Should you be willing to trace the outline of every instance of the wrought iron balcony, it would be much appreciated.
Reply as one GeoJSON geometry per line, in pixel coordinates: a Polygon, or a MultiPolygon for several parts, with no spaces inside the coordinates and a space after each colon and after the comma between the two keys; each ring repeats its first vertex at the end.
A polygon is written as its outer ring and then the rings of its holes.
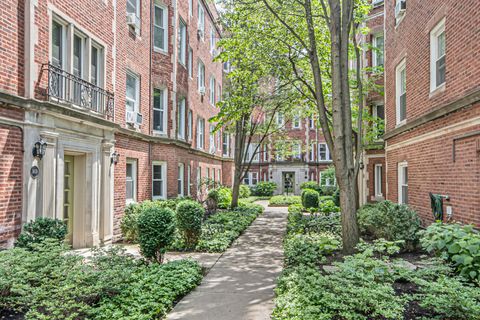
{"type": "Polygon", "coordinates": [[[104,116],[108,119],[113,119],[114,109],[114,94],[97,86],[63,70],[49,63],[43,65],[43,70],[47,71],[48,79],[47,98],[52,101],[70,104],[78,107],[96,112],[104,116]]]}

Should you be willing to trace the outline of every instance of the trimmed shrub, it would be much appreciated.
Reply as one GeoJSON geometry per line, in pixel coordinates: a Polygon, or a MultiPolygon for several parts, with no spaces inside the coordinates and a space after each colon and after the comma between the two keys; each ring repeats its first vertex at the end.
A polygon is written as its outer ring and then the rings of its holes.
{"type": "Polygon", "coordinates": [[[164,253],[166,252],[166,248],[173,242],[175,231],[175,212],[169,208],[163,208],[157,204],[155,205],[142,207],[141,213],[138,218],[138,238],[141,251],[145,258],[151,260],[162,263],[164,253]]]}
{"type": "Polygon", "coordinates": [[[420,227],[420,220],[416,212],[405,205],[396,204],[389,201],[384,201],[377,203],[363,206],[357,213],[360,230],[362,234],[379,239],[383,238],[389,241],[405,240],[405,250],[413,250],[418,241],[418,237],[417,233],[420,227]]]}
{"type": "Polygon", "coordinates": [[[239,198],[248,198],[251,194],[251,189],[246,185],[240,185],[239,192],[239,198]]]}
{"type": "Polygon", "coordinates": [[[337,188],[336,186],[321,186],[320,189],[319,194],[322,196],[332,196],[334,195],[337,188]]]}
{"type": "Polygon", "coordinates": [[[253,194],[256,196],[260,196],[264,197],[273,196],[273,194],[277,187],[277,184],[273,182],[261,181],[263,182],[258,182],[258,184],[257,185],[253,187],[253,194]]]}
{"type": "Polygon", "coordinates": [[[325,200],[320,202],[319,207],[320,212],[324,213],[325,214],[329,214],[333,213],[340,212],[340,208],[337,206],[335,204],[332,200],[325,200]]]}
{"type": "Polygon", "coordinates": [[[426,230],[420,232],[421,237],[420,241],[422,246],[427,252],[436,254],[455,266],[457,272],[463,277],[467,279],[480,281],[480,234],[471,225],[449,224],[445,224],[438,222],[430,225],[426,230]]]}
{"type": "Polygon", "coordinates": [[[310,189],[304,189],[302,192],[302,202],[303,206],[307,209],[314,208],[318,208],[319,204],[319,194],[317,191],[310,189]]]}
{"type": "Polygon", "coordinates": [[[300,196],[290,196],[278,195],[270,198],[269,205],[272,206],[288,206],[292,204],[300,204],[302,203],[301,198],[300,196]]]}
{"type": "Polygon", "coordinates": [[[138,229],[137,225],[138,217],[141,211],[141,204],[137,203],[133,203],[128,205],[127,205],[124,211],[124,214],[121,221],[120,226],[122,234],[125,240],[131,242],[136,242],[138,237],[138,229]]]}
{"type": "Polygon", "coordinates": [[[179,231],[182,235],[185,242],[186,248],[194,248],[197,243],[199,238],[201,234],[202,220],[204,216],[205,210],[202,205],[195,201],[191,200],[185,200],[178,203],[176,213],[177,223],[177,227],[179,231]]]}
{"type": "Polygon", "coordinates": [[[218,207],[222,209],[226,209],[230,207],[231,206],[232,198],[232,193],[231,189],[223,187],[218,189],[218,199],[217,203],[218,207]]]}
{"type": "Polygon", "coordinates": [[[22,231],[17,240],[15,244],[16,247],[26,248],[32,250],[33,248],[33,244],[37,244],[42,242],[47,239],[53,239],[61,243],[64,241],[66,236],[68,232],[67,225],[62,221],[58,219],[54,219],[45,217],[39,217],[25,224],[22,231]]]}
{"type": "Polygon", "coordinates": [[[332,196],[320,196],[319,198],[320,202],[329,201],[333,201],[335,203],[334,197],[332,196]]]}
{"type": "Polygon", "coordinates": [[[314,190],[318,192],[320,192],[321,188],[318,183],[317,183],[313,181],[308,181],[300,184],[300,189],[304,190],[305,189],[310,189],[314,190]]]}

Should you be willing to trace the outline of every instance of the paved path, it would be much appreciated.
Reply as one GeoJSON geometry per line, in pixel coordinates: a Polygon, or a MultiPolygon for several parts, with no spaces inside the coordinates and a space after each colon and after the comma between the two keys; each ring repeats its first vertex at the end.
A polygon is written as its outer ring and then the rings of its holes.
{"type": "MultiPolygon", "coordinates": [[[[166,319],[173,320],[269,320],[273,307],[274,290],[277,277],[282,270],[283,260],[282,241],[285,233],[287,208],[271,208],[267,207],[263,215],[256,219],[252,224],[219,259],[196,289],[180,301],[166,319]]],[[[266,201],[261,204],[266,205],[266,201]]]]}

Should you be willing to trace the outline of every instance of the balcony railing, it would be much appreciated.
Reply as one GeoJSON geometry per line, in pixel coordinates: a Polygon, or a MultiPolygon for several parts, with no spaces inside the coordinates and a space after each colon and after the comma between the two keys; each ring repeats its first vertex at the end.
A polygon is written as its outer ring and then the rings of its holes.
{"type": "Polygon", "coordinates": [[[49,63],[43,66],[43,70],[47,71],[48,77],[48,82],[47,95],[49,100],[65,103],[68,103],[81,108],[91,110],[104,116],[108,119],[113,119],[114,109],[114,95],[111,93],[64,70],[49,63]]]}

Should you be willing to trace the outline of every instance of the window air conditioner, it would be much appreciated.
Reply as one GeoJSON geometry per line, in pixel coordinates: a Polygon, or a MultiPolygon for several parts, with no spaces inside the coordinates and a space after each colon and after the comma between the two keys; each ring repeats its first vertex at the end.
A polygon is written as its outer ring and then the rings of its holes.
{"type": "Polygon", "coordinates": [[[136,28],[137,22],[137,18],[135,13],[127,13],[127,17],[126,15],[127,21],[127,25],[131,26],[132,27],[136,28]]]}
{"type": "Polygon", "coordinates": [[[136,113],[136,125],[140,126],[142,124],[143,120],[143,115],[137,112],[136,113]]]}
{"type": "Polygon", "coordinates": [[[406,9],[406,0],[397,0],[395,8],[395,17],[398,19],[400,15],[404,13],[406,9]]]}
{"type": "Polygon", "coordinates": [[[203,38],[204,37],[204,33],[203,30],[199,29],[198,28],[197,33],[198,38],[203,38]]]}
{"type": "Polygon", "coordinates": [[[136,120],[136,112],[132,111],[127,111],[126,114],[126,122],[130,124],[135,124],[136,120]]]}
{"type": "Polygon", "coordinates": [[[203,87],[200,87],[199,91],[202,96],[204,96],[206,93],[206,88],[202,86],[203,87]]]}

